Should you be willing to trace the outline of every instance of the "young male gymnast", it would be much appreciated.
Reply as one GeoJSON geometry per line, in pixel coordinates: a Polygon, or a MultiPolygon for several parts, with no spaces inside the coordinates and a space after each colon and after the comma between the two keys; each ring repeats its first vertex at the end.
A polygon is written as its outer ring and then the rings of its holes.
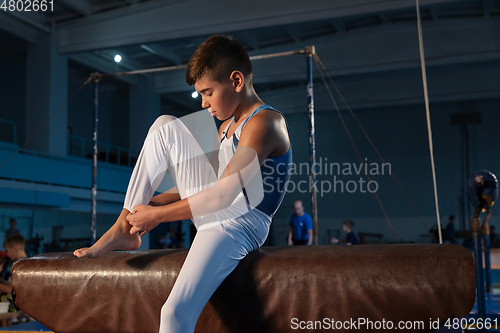
{"type": "Polygon", "coordinates": [[[150,129],[131,177],[123,209],[115,224],[91,247],[77,250],[73,253],[78,257],[95,258],[115,249],[128,250],[139,248],[141,237],[160,223],[188,219],[192,219],[197,229],[197,233],[172,290],[161,310],[160,332],[193,332],[198,318],[211,296],[222,282],[248,253],[262,246],[268,234],[272,218],[282,201],[290,175],[291,157],[291,146],[286,121],[280,112],[263,103],[252,86],[253,70],[246,50],[237,42],[226,36],[212,36],[200,45],[189,61],[186,74],[187,84],[194,85],[202,98],[202,107],[223,122],[218,132],[218,151],[208,159],[189,131],[180,120],[170,116],[160,116],[150,129]],[[153,197],[154,191],[168,169],[177,187],[153,197]]]}

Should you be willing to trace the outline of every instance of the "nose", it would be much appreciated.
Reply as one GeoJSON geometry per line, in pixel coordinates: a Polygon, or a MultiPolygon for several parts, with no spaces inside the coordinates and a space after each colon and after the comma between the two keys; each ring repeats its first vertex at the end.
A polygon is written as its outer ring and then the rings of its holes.
{"type": "Polygon", "coordinates": [[[210,107],[210,103],[208,103],[203,97],[202,99],[202,108],[205,109],[209,108],[210,107]]]}

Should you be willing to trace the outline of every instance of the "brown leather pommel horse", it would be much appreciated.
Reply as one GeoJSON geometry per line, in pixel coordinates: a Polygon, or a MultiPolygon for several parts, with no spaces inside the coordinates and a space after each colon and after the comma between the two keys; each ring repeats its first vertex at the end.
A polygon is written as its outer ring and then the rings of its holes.
{"type": "MultiPolygon", "coordinates": [[[[396,329],[400,321],[422,322],[424,326],[413,330],[417,332],[430,331],[429,322],[439,320],[442,326],[448,318],[461,318],[469,313],[475,302],[475,273],[472,255],[463,247],[456,245],[362,245],[358,246],[320,246],[264,247],[249,254],[220,286],[203,310],[196,327],[196,332],[274,333],[303,331],[307,332],[322,331],[318,329],[307,329],[308,325],[356,320],[363,318],[375,324],[382,321],[394,323],[393,329],[375,331],[404,331],[396,329]]],[[[158,332],[161,308],[168,296],[187,254],[187,250],[148,250],[142,251],[112,252],[98,259],[78,259],[70,253],[45,254],[22,260],[14,265],[12,281],[16,305],[48,328],[59,333],[74,332],[91,333],[158,332]]],[[[371,332],[375,330],[367,325],[344,331],[371,332]]]]}

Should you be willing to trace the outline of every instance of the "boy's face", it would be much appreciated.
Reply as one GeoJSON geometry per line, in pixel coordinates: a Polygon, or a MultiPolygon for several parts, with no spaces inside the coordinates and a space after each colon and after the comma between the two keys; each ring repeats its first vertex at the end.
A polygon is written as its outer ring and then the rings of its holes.
{"type": "Polygon", "coordinates": [[[14,245],[6,247],[5,248],[5,252],[7,257],[8,257],[12,260],[16,260],[17,255],[18,251],[18,245],[14,245]]]}
{"type": "Polygon", "coordinates": [[[224,83],[212,80],[206,76],[204,76],[196,81],[194,85],[195,89],[199,92],[202,98],[202,108],[206,108],[210,110],[212,116],[216,117],[220,120],[225,120],[231,116],[239,105],[239,98],[238,94],[241,90],[237,86],[234,81],[229,79],[224,83]]]}

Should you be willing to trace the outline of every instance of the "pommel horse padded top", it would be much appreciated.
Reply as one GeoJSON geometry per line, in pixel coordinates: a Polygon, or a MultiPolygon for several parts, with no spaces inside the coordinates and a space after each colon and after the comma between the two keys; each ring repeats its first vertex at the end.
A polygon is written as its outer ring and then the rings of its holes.
{"type": "MultiPolygon", "coordinates": [[[[414,331],[429,331],[429,321],[439,319],[442,326],[448,318],[461,318],[469,313],[475,302],[475,271],[472,255],[463,247],[456,245],[361,245],[357,246],[320,246],[264,247],[249,254],[220,286],[203,310],[196,327],[196,332],[275,333],[305,331],[294,329],[302,321],[347,321],[363,318],[372,321],[392,321],[395,325],[400,321],[423,321],[426,328],[414,331]]],[[[146,250],[109,253],[98,259],[78,259],[70,253],[45,254],[21,260],[14,265],[12,280],[16,306],[47,327],[57,333],[74,332],[91,333],[158,332],[161,307],[166,300],[186,257],[187,250],[146,250]]],[[[367,327],[358,327],[355,331],[375,331],[367,327]]]]}

